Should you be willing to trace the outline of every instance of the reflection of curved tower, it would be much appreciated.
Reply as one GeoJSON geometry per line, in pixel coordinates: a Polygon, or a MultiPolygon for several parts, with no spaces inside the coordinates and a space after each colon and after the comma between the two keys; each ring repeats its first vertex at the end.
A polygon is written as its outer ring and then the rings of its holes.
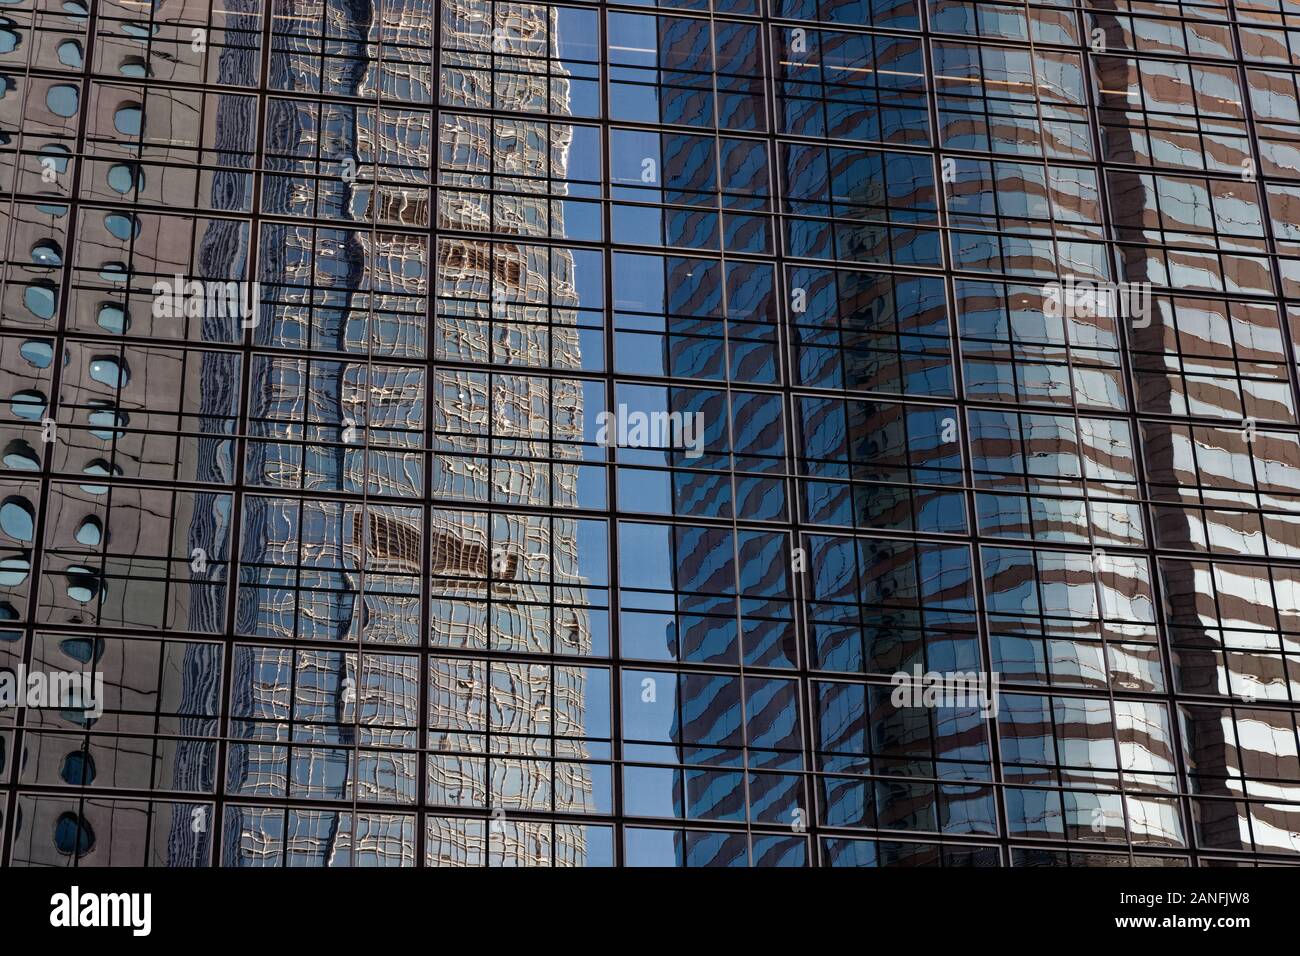
{"type": "MultiPolygon", "coordinates": [[[[252,409],[307,422],[301,458],[285,457],[281,446],[250,441],[245,473],[258,484],[362,493],[367,483],[367,448],[348,448],[338,440],[349,423],[361,430],[369,419],[369,402],[384,373],[371,374],[367,354],[394,354],[404,332],[378,317],[382,271],[400,267],[401,242],[374,243],[368,230],[376,167],[359,164],[355,183],[338,178],[336,169],[345,159],[356,163],[384,130],[372,105],[322,104],[317,129],[306,129],[293,100],[269,100],[267,170],[259,202],[264,211],[338,221],[340,225],[264,226],[258,267],[264,307],[253,337],[259,346],[305,346],[342,353],[335,363],[316,363],[309,377],[298,359],[266,359],[251,369],[252,409]],[[320,155],[299,159],[304,143],[320,155]]],[[[400,619],[418,618],[418,596],[385,593],[389,569],[409,577],[420,569],[418,509],[367,508],[363,503],[281,499],[251,495],[245,499],[241,561],[256,568],[304,567],[289,577],[299,588],[272,602],[266,590],[241,590],[236,613],[236,632],[292,639],[296,635],[345,642],[338,651],[300,650],[287,662],[278,650],[260,649],[236,655],[231,676],[233,713],[248,715],[324,714],[312,733],[320,748],[296,752],[332,766],[320,773],[331,785],[312,794],[344,800],[350,785],[361,801],[400,805],[402,773],[378,791],[356,772],[363,755],[353,748],[370,737],[355,725],[355,701],[339,691],[363,683],[354,643],[362,633],[377,643],[404,644],[400,619]]],[[[368,0],[295,0],[276,9],[283,19],[327,20],[337,54],[318,75],[322,90],[371,99],[371,43],[376,36],[376,5],[368,0]]],[[[403,852],[381,833],[387,823],[358,820],[356,814],[331,810],[312,817],[298,810],[301,833],[291,850],[325,863],[367,849],[400,863],[403,852]]],[[[285,749],[255,742],[276,740],[274,725],[247,723],[247,745],[231,748],[229,788],[242,794],[281,793],[304,782],[287,766],[285,749]]],[[[417,669],[388,668],[384,657],[373,656],[380,693],[400,710],[418,698],[417,669]]],[[[276,42],[285,56],[272,58],[270,85],[275,90],[300,90],[292,55],[313,56],[311,43],[277,30],[276,42]]],[[[265,844],[259,812],[247,813],[253,827],[225,834],[223,860],[260,857],[265,844]]],[[[276,422],[266,422],[252,433],[285,440],[276,422]]]]}
{"type": "MultiPolygon", "coordinates": [[[[385,357],[404,357],[423,330],[405,326],[400,300],[423,248],[410,234],[371,232],[374,224],[428,225],[421,189],[408,196],[400,184],[378,183],[381,160],[420,170],[420,129],[379,107],[358,104],[321,112],[319,131],[297,129],[298,113],[285,110],[282,136],[270,151],[292,158],[300,140],[319,134],[321,160],[357,159],[356,182],[314,181],[315,163],[270,158],[261,198],[262,208],[297,216],[305,182],[320,208],[314,215],[344,219],[345,230],[308,225],[264,227],[260,269],[264,300],[286,306],[285,315],[265,313],[254,334],[259,344],[285,347],[307,332],[293,317],[306,313],[315,347],[343,353],[332,377],[307,376],[299,359],[274,357],[252,368],[251,389],[268,419],[302,419],[307,404],[305,442],[312,442],[311,423],[371,425],[365,446],[283,459],[283,446],[250,441],[247,468],[258,484],[408,497],[393,434],[377,421],[376,395],[425,388],[450,432],[473,433],[474,409],[491,408],[495,461],[486,469],[467,455],[481,439],[447,439],[435,452],[433,497],[571,509],[577,505],[577,443],[583,438],[580,384],[526,375],[464,376],[461,399],[435,399],[431,381],[408,382],[412,369],[385,364],[385,357]],[[326,241],[334,255],[327,275],[317,260],[326,241]]],[[[434,580],[467,579],[455,595],[479,601],[491,590],[492,636],[484,619],[477,646],[535,653],[589,651],[592,637],[578,572],[577,524],[562,514],[539,521],[498,513],[491,530],[435,510],[426,534],[418,508],[368,501],[301,501],[249,495],[245,500],[241,561],[251,566],[313,565],[298,572],[287,615],[263,590],[241,591],[235,628],[242,633],[339,639],[341,652],[259,650],[234,660],[231,707],[239,714],[283,714],[285,705],[334,715],[327,744],[352,747],[366,743],[368,728],[353,733],[352,713],[334,698],[342,682],[377,680],[393,707],[414,714],[421,678],[429,681],[428,727],[434,740],[464,717],[456,703],[460,674],[447,665],[359,674],[353,640],[399,647],[418,642],[421,558],[428,547],[434,580]]],[[[485,154],[495,146],[498,163],[517,176],[514,194],[494,198],[492,231],[521,241],[443,239],[433,256],[442,299],[454,310],[473,310],[492,299],[487,336],[439,327],[438,335],[456,336],[463,361],[522,368],[579,368],[573,255],[526,239],[564,234],[545,179],[566,166],[568,138],[560,126],[538,144],[522,120],[488,120],[462,146],[485,154]]],[[[581,742],[552,745],[547,733],[580,734],[586,720],[582,669],[502,662],[491,669],[493,753],[560,759],[489,760],[490,778],[473,805],[581,812],[592,808],[592,784],[581,742]]],[[[528,8],[500,8],[493,36],[488,3],[463,0],[445,6],[443,22],[471,48],[521,69],[496,85],[497,108],[505,113],[547,112],[546,102],[567,103],[567,80],[527,72],[527,60],[552,53],[555,22],[528,8]]],[[[541,856],[559,865],[581,864],[587,851],[580,837],[555,840],[550,823],[510,820],[492,858],[526,865],[541,856]]],[[[231,749],[230,784],[239,793],[280,792],[295,785],[282,748],[253,741],[231,749]]],[[[358,843],[361,822],[331,811],[332,825],[313,824],[312,856],[327,861],[358,843]]],[[[365,62],[366,40],[374,34],[377,5],[358,1],[341,7],[357,64],[365,62]]],[[[223,857],[259,857],[266,843],[256,811],[246,833],[227,833],[223,857]]],[[[360,776],[351,782],[361,801],[402,806],[401,783],[360,776]]],[[[485,231],[480,208],[443,203],[437,226],[450,232],[485,231]]],[[[334,91],[372,98],[363,69],[321,78],[334,91]]],[[[454,764],[433,761],[429,775],[434,792],[464,788],[454,764]]],[[[491,108],[494,92],[465,82],[465,103],[491,108]]],[[[449,645],[453,622],[433,616],[433,644],[449,645]]],[[[439,838],[465,844],[461,857],[473,854],[468,831],[446,831],[439,838]]],[[[340,765],[329,778],[350,780],[357,768],[340,765]]],[[[271,77],[273,87],[294,89],[292,76],[271,77]]],[[[309,0],[297,0],[307,17],[320,12],[309,0]]]]}
{"type": "MultiPolygon", "coordinates": [[[[459,597],[483,596],[473,579],[491,578],[491,634],[476,634],[477,645],[515,652],[589,652],[592,640],[581,588],[532,583],[578,579],[577,524],[563,513],[577,505],[577,443],[582,440],[582,393],[578,382],[524,374],[463,375],[440,410],[448,433],[482,434],[481,409],[489,410],[488,432],[496,457],[486,468],[469,454],[482,453],[481,438],[449,438],[435,451],[433,496],[556,508],[549,520],[531,522],[519,514],[494,514],[492,529],[465,527],[455,513],[434,513],[430,530],[432,570],[437,585],[459,597]],[[549,620],[553,590],[556,621],[549,620]]],[[[521,368],[580,368],[573,258],[568,250],[521,241],[442,238],[435,253],[441,312],[488,315],[488,336],[465,331],[453,318],[439,317],[437,335],[454,342],[460,360],[521,368]]],[[[443,86],[444,104],[493,109],[506,114],[539,113],[568,111],[568,80],[529,70],[558,53],[556,11],[470,0],[443,3],[444,46],[467,51],[455,62],[518,72],[477,74],[471,69],[445,68],[456,80],[443,86]],[[495,75],[495,90],[477,79],[495,75]]],[[[439,138],[444,147],[470,156],[493,156],[493,168],[511,176],[513,193],[491,197],[491,232],[522,237],[562,236],[565,228],[546,177],[563,178],[570,135],[555,125],[549,135],[531,136],[527,119],[445,117],[439,138]]],[[[491,683],[493,728],[512,752],[547,753],[526,739],[535,724],[581,729],[585,723],[585,686],[578,670],[507,664],[491,683]]],[[[585,766],[586,748],[579,742],[553,755],[569,761],[554,764],[532,759],[525,774],[507,774],[500,763],[490,763],[489,806],[538,806],[537,796],[550,792],[555,812],[591,810],[593,784],[585,766]]],[[[513,820],[492,848],[506,863],[529,863],[540,854],[558,865],[581,865],[587,856],[583,840],[553,841],[550,825],[513,820]]],[[[456,685],[465,675],[449,663],[435,664],[430,675],[430,731],[459,726],[456,685]]],[[[458,232],[481,232],[488,227],[480,204],[444,198],[438,209],[438,228],[458,232]]],[[[433,619],[434,644],[453,645],[452,622],[433,619]]],[[[454,773],[441,764],[434,772],[434,787],[455,789],[454,773]]],[[[437,835],[444,842],[465,839],[449,829],[437,835]]]]}

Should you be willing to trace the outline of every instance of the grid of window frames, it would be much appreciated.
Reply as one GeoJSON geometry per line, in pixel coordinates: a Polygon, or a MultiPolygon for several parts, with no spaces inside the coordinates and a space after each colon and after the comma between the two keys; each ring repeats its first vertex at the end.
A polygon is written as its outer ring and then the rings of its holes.
{"type": "Polygon", "coordinates": [[[0,672],[79,672],[103,679],[102,714],[63,700],[0,709],[0,863],[15,866],[1221,866],[1300,863],[1300,4],[1295,0],[545,0],[0,0],[0,672]],[[994,706],[896,703],[894,674],[996,673],[994,706]],[[1087,281],[1121,294],[1078,295],[1087,281]]]}

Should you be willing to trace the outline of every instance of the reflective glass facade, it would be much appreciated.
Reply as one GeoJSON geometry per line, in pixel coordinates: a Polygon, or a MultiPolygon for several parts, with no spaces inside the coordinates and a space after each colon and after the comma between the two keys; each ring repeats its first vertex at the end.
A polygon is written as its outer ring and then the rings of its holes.
{"type": "Polygon", "coordinates": [[[13,866],[1194,866],[1300,862],[1300,368],[1300,2],[1293,0],[970,2],[963,0],[689,0],[637,3],[386,0],[0,0],[0,673],[87,673],[103,679],[102,714],[60,702],[0,708],[0,862],[13,866]],[[915,671],[996,676],[995,705],[897,705],[895,675],[915,671]]]}

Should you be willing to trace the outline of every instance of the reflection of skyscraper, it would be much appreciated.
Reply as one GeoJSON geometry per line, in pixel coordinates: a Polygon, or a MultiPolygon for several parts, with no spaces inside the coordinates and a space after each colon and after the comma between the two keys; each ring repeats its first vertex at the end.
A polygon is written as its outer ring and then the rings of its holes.
{"type": "MultiPolygon", "coordinates": [[[[454,375],[455,391],[441,412],[447,433],[481,434],[477,414],[487,409],[490,458],[451,453],[482,449],[479,439],[448,440],[434,456],[435,496],[558,509],[544,522],[530,522],[522,515],[496,514],[487,535],[458,523],[457,512],[434,512],[430,530],[435,584],[451,597],[458,589],[453,578],[490,579],[489,612],[469,641],[499,651],[588,653],[592,644],[580,589],[548,586],[548,580],[574,579],[578,572],[577,526],[562,511],[577,506],[577,469],[563,460],[574,457],[583,429],[580,386],[564,379],[522,374],[454,375]],[[547,604],[562,604],[551,619],[547,604]]],[[[563,237],[564,224],[547,177],[561,178],[568,158],[565,136],[528,136],[527,122],[444,114],[441,145],[453,154],[495,159],[495,168],[514,178],[514,195],[493,195],[487,222],[481,205],[444,198],[438,210],[438,227],[453,233],[490,231],[517,239],[443,238],[437,248],[438,304],[434,340],[450,343],[457,361],[511,369],[580,368],[572,256],[567,249],[528,243],[528,236],[563,237]]],[[[511,65],[521,56],[544,57],[556,49],[557,14],[551,8],[504,5],[494,6],[459,0],[443,4],[443,46],[465,49],[468,66],[489,56],[511,65]]],[[[541,706],[556,711],[546,719],[580,729],[584,724],[585,695],[581,671],[508,665],[508,675],[494,673],[489,694],[503,698],[491,707],[508,718],[491,729],[509,750],[546,744],[542,739],[530,744],[541,706]]],[[[489,758],[486,802],[506,810],[550,804],[555,812],[590,811],[592,783],[583,763],[536,760],[512,767],[489,758]]],[[[496,85],[477,82],[475,71],[448,69],[443,89],[456,91],[449,105],[517,112],[546,112],[547,98],[567,103],[565,79],[534,72],[495,74],[496,85]]],[[[487,843],[493,859],[522,865],[540,857],[561,865],[581,865],[587,852],[582,838],[552,841],[550,825],[496,820],[487,843]]],[[[430,668],[430,730],[457,726],[458,715],[451,713],[460,669],[451,661],[430,668]]],[[[461,767],[454,763],[434,765],[435,790],[452,790],[461,767]]],[[[451,845],[465,836],[441,832],[436,841],[445,860],[462,858],[465,850],[451,845]]],[[[452,644],[452,622],[433,617],[434,644],[452,644]]],[[[580,742],[556,757],[586,758],[580,742]]]]}
{"type": "MultiPolygon", "coordinates": [[[[496,155],[517,176],[534,182],[536,193],[496,198],[490,231],[515,238],[504,241],[444,238],[429,255],[405,233],[383,233],[382,226],[428,226],[428,190],[402,182],[403,170],[420,170],[429,132],[380,104],[320,111],[317,129],[300,110],[281,107],[285,122],[276,126],[281,158],[263,184],[263,204],[288,212],[313,196],[317,217],[332,211],[350,226],[326,239],[333,263],[323,272],[321,226],[277,227],[281,241],[263,245],[261,277],[270,306],[254,337],[280,347],[299,339],[343,354],[336,364],[277,358],[260,361],[251,369],[256,412],[270,441],[251,443],[246,475],[260,485],[400,496],[415,492],[403,456],[411,440],[387,411],[402,394],[434,389],[413,367],[390,364],[414,342],[402,302],[413,274],[436,268],[443,323],[432,339],[456,339],[459,362],[511,368],[579,368],[572,255],[527,241],[529,235],[563,236],[563,220],[551,207],[547,171],[564,169],[566,144],[562,134],[539,148],[522,132],[507,148],[498,137],[496,155]],[[322,166],[355,160],[356,181],[312,180],[315,164],[289,157],[311,142],[322,166]],[[451,315],[486,312],[487,334],[464,330],[451,315]],[[285,445],[295,419],[304,421],[301,450],[285,445]],[[339,422],[357,426],[356,445],[348,445],[339,422]]],[[[276,567],[304,563],[293,587],[246,589],[239,599],[239,632],[404,645],[418,643],[419,577],[426,548],[434,581],[491,602],[473,642],[499,651],[584,654],[591,646],[582,590],[547,583],[576,578],[578,566],[577,524],[560,514],[540,524],[506,513],[485,533],[451,512],[434,508],[426,528],[418,511],[367,501],[311,503],[251,495],[246,498],[242,559],[270,582],[276,567]]],[[[577,471],[565,462],[582,436],[581,392],[576,383],[536,376],[463,376],[455,399],[432,410],[453,434],[482,408],[491,408],[491,458],[436,454],[433,498],[565,509],[577,505],[577,471]]],[[[464,793],[471,806],[563,812],[591,810],[591,787],[580,742],[556,753],[538,727],[583,727],[584,690],[581,670],[502,663],[477,688],[491,698],[490,753],[485,778],[440,759],[429,764],[431,793],[464,793]],[[516,752],[543,758],[519,761],[503,757],[516,752]]],[[[356,655],[297,651],[291,655],[252,649],[237,654],[231,678],[235,712],[244,715],[317,709],[339,721],[355,719],[337,690],[349,681],[361,695],[356,655]]],[[[321,752],[325,778],[350,779],[358,767],[342,754],[362,744],[342,722],[324,741],[346,749],[285,748],[270,724],[240,721],[249,742],[231,749],[231,790],[238,794],[295,792],[321,752]]],[[[586,854],[581,837],[555,840],[549,823],[510,820],[496,826],[485,845],[497,862],[579,864],[586,854]]],[[[435,658],[426,675],[395,670],[389,694],[418,701],[420,676],[429,682],[427,722],[437,750],[457,745],[439,730],[457,725],[458,668],[435,658]]],[[[485,51],[544,54],[555,33],[533,8],[502,8],[493,40],[483,37],[485,51]]],[[[520,106],[562,94],[563,81],[518,73],[497,88],[498,102],[520,106]]],[[[265,858],[266,818],[243,810],[244,838],[227,833],[226,855],[265,858]]],[[[347,813],[309,828],[322,860],[353,841],[347,813]]],[[[444,204],[436,226],[448,232],[482,231],[473,207],[444,204]]],[[[375,82],[356,59],[352,71],[325,77],[340,91],[370,99],[375,82]]],[[[378,28],[371,12],[349,7],[346,21],[357,53],[378,28]]],[[[445,4],[443,23],[462,22],[472,43],[479,6],[445,4]]],[[[448,858],[470,855],[475,838],[460,830],[437,841],[448,858]]],[[[372,802],[403,805],[414,779],[398,775],[391,790],[368,795],[372,802]]],[[[449,646],[453,621],[434,612],[431,643],[449,646]]],[[[383,27],[399,40],[409,23],[389,10],[383,27]]],[[[466,140],[465,149],[492,150],[490,120],[480,141],[466,140]]],[[[489,88],[470,105],[493,106],[489,88]]],[[[353,793],[371,783],[356,778],[353,793]]]]}
{"type": "MultiPolygon", "coordinates": [[[[268,212],[316,218],[316,224],[270,227],[260,250],[264,308],[253,337],[263,346],[309,348],[338,354],[337,360],[260,358],[251,369],[255,437],[245,467],[246,481],[267,487],[390,496],[416,493],[408,448],[418,443],[407,397],[423,387],[422,370],[390,361],[419,355],[422,335],[410,302],[420,295],[425,245],[409,236],[377,231],[379,221],[418,225],[419,203],[409,201],[391,167],[419,166],[420,129],[398,127],[373,98],[386,73],[373,58],[376,40],[402,40],[409,26],[400,9],[380,24],[375,3],[323,4],[306,1],[277,7],[283,24],[271,62],[271,87],[295,93],[317,86],[356,101],[314,105],[287,97],[271,101],[278,115],[260,202],[268,212]],[[331,57],[323,63],[311,27],[325,18],[332,24],[331,57]]],[[[267,586],[242,590],[237,611],[239,632],[275,638],[338,641],[350,650],[244,648],[236,653],[231,677],[232,709],[239,716],[295,720],[295,740],[312,746],[284,747],[283,725],[265,720],[237,721],[229,761],[228,792],[248,796],[284,794],[354,802],[354,810],[291,811],[286,819],[251,807],[228,814],[224,860],[257,863],[281,858],[325,864],[368,861],[392,865],[412,862],[413,822],[399,814],[355,809],[358,803],[395,807],[410,803],[416,771],[414,729],[418,722],[419,670],[415,658],[360,652],[362,644],[408,646],[419,642],[420,511],[356,499],[321,502],[252,495],[245,499],[242,559],[267,586]],[[365,711],[366,696],[382,702],[377,712],[365,711]]]]}

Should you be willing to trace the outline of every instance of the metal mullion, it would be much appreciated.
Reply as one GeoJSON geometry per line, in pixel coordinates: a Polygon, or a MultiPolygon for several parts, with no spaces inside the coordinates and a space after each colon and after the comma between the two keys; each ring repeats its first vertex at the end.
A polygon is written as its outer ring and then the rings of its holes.
{"type": "MultiPolygon", "coordinates": [[[[765,16],[759,29],[763,51],[765,116],[773,233],[773,292],[778,300],[774,324],[781,388],[784,453],[782,483],[789,515],[782,530],[788,549],[806,549],[802,524],[802,472],[799,466],[801,444],[797,410],[797,324],[790,312],[789,268],[785,254],[784,179],[782,173],[781,148],[784,125],[779,107],[783,87],[774,25],[760,0],[760,12],[765,16]]],[[[795,677],[797,690],[796,705],[801,713],[802,759],[800,805],[804,813],[806,865],[813,868],[822,865],[819,751],[816,746],[813,665],[814,628],[808,618],[808,571],[794,572],[793,550],[789,551],[790,625],[796,637],[795,677]]],[[[837,329],[837,341],[843,346],[842,334],[837,329]]]]}
{"type": "MultiPolygon", "coordinates": [[[[245,469],[249,446],[250,423],[251,369],[256,343],[256,331],[266,310],[259,300],[255,326],[240,330],[238,349],[240,360],[240,403],[231,440],[232,456],[231,525],[226,566],[226,593],[220,695],[218,704],[217,773],[214,798],[213,845],[210,851],[210,866],[223,867],[221,834],[225,831],[232,737],[234,651],[237,643],[242,544],[247,488],[245,469]]],[[[261,44],[259,70],[259,88],[256,94],[256,123],[248,220],[249,246],[246,282],[256,282],[262,268],[261,217],[264,180],[268,89],[273,30],[269,0],[263,0],[260,22],[261,44]]],[[[293,700],[292,681],[293,653],[290,648],[289,738],[284,745],[286,784],[291,771],[293,700]]],[[[299,573],[295,567],[295,607],[299,573]]],[[[282,816],[282,827],[286,826],[287,818],[282,816]]]]}
{"type": "MultiPolygon", "coordinates": [[[[364,109],[374,108],[370,147],[372,178],[369,201],[370,220],[369,244],[363,266],[362,279],[366,286],[367,316],[366,327],[365,392],[362,458],[361,539],[358,545],[358,581],[352,622],[356,629],[356,661],[354,685],[352,759],[351,866],[357,866],[361,847],[359,800],[364,752],[361,746],[361,714],[363,702],[365,665],[368,657],[364,652],[364,622],[366,615],[366,578],[369,564],[371,528],[370,481],[371,430],[373,422],[374,376],[373,351],[378,321],[376,303],[381,282],[378,273],[378,222],[381,193],[380,159],[383,133],[382,108],[383,101],[385,32],[384,0],[374,0],[372,21],[376,56],[373,62],[366,56],[367,70],[374,64],[375,76],[374,106],[358,107],[355,114],[359,134],[364,109]]],[[[340,480],[346,475],[346,443],[340,456],[340,480]]],[[[346,566],[346,544],[344,540],[340,562],[346,566]]],[[[360,137],[354,145],[360,167],[360,137]]],[[[341,514],[342,527],[349,524],[343,516],[347,508],[346,503],[341,514]]],[[[383,854],[382,842],[376,853],[383,854]]]]}
{"type": "Polygon", "coordinates": [[[439,316],[439,291],[436,270],[439,243],[437,213],[441,188],[441,134],[444,111],[441,103],[442,39],[442,17],[436,9],[432,16],[432,42],[430,54],[431,97],[432,103],[428,194],[430,198],[430,223],[427,232],[428,259],[432,265],[425,305],[425,344],[423,358],[425,374],[423,445],[421,452],[423,484],[420,503],[420,576],[418,594],[420,605],[418,623],[420,634],[416,644],[418,675],[415,752],[416,756],[415,868],[428,866],[429,776],[432,761],[431,748],[430,690],[433,655],[432,566],[431,534],[434,503],[433,499],[435,415],[431,399],[436,393],[438,363],[436,346],[439,316]]]}

